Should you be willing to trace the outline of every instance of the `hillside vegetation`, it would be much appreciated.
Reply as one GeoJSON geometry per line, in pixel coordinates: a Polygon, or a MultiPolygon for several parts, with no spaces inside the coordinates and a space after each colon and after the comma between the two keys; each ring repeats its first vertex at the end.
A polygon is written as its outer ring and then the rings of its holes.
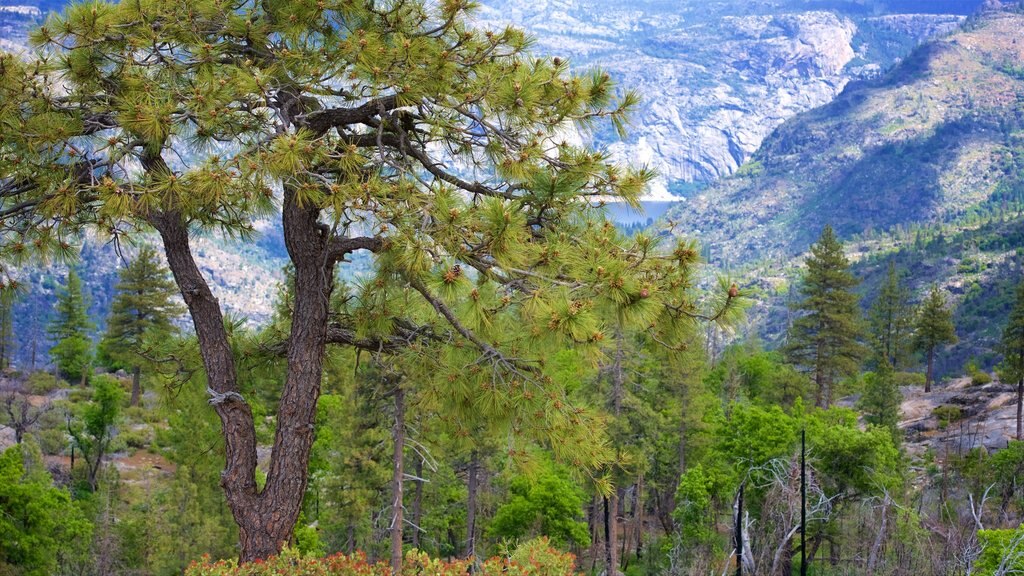
{"type": "Polygon", "coordinates": [[[681,233],[695,235],[710,247],[712,261],[728,266],[762,259],[784,261],[804,251],[825,223],[831,223],[843,237],[917,224],[952,221],[996,197],[1003,201],[1019,201],[1022,191],[1020,166],[1024,165],[1024,72],[1019,66],[1024,59],[1024,14],[1000,10],[975,17],[961,31],[923,45],[881,79],[851,84],[834,102],[793,118],[778,128],[739,172],[682,204],[669,215],[681,233]]]}

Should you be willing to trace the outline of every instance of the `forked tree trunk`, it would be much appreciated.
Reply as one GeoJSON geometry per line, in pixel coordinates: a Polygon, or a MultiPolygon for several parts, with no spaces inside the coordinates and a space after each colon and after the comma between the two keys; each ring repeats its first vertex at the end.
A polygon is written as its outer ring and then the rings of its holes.
{"type": "MultiPolygon", "coordinates": [[[[307,484],[309,452],[311,447],[325,351],[330,293],[333,287],[334,260],[328,257],[328,238],[319,231],[316,208],[297,206],[293,192],[285,188],[282,215],[285,243],[295,269],[294,310],[287,352],[287,373],[278,409],[276,430],[265,488],[259,492],[256,482],[256,435],[251,408],[240,392],[235,363],[219,304],[195,263],[190,248],[188,225],[179,213],[152,214],[150,220],[160,234],[169,266],[191,315],[199,342],[211,397],[210,401],[220,418],[225,445],[226,464],[220,480],[228,503],[239,529],[240,561],[247,562],[277,554],[292,535],[307,484]]],[[[144,158],[147,170],[166,168],[161,158],[144,158]]]]}
{"type": "Polygon", "coordinates": [[[403,390],[399,384],[395,392],[395,419],[392,432],[394,445],[393,460],[392,501],[392,521],[390,534],[391,540],[391,566],[394,574],[400,573],[403,559],[403,489],[405,428],[404,415],[405,411],[403,390]]]}

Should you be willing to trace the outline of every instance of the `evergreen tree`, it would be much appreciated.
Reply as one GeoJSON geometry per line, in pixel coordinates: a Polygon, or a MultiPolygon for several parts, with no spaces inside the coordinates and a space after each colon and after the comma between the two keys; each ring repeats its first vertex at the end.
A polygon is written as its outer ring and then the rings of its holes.
{"type": "Polygon", "coordinates": [[[927,364],[925,387],[925,392],[930,392],[934,376],[934,361],[937,349],[941,346],[956,343],[957,339],[952,318],[952,311],[947,309],[945,301],[937,286],[933,286],[928,296],[922,304],[918,313],[915,324],[914,348],[926,354],[927,364]]]}
{"type": "Polygon", "coordinates": [[[885,280],[882,285],[877,298],[872,305],[868,313],[868,317],[872,348],[877,356],[885,359],[897,370],[906,366],[911,349],[911,335],[914,318],[914,309],[910,302],[911,292],[903,283],[894,263],[890,261],[885,280]]]}
{"type": "Polygon", "coordinates": [[[87,314],[88,305],[79,276],[73,268],[68,271],[67,284],[59,293],[54,318],[48,326],[48,334],[55,344],[50,350],[50,354],[61,373],[70,380],[79,380],[84,387],[86,383],[93,359],[92,344],[89,333],[94,327],[87,314]]]}
{"type": "Polygon", "coordinates": [[[1024,282],[1017,287],[1016,300],[1003,333],[1001,344],[1004,357],[1000,369],[1001,377],[1006,380],[1017,383],[1016,440],[1024,440],[1024,431],[1022,431],[1022,416],[1024,416],[1024,282]]]}
{"type": "Polygon", "coordinates": [[[617,98],[612,78],[601,71],[575,76],[564,59],[532,56],[527,36],[519,29],[485,30],[468,25],[466,0],[379,2],[267,0],[232,9],[215,0],[73,4],[34,35],[46,58],[0,57],[0,101],[20,104],[0,107],[0,275],[32,255],[70,251],[66,239],[87,230],[155,230],[195,326],[211,399],[223,427],[226,466],[220,483],[239,529],[243,563],[275,554],[293,536],[308,478],[310,451],[328,344],[337,344],[392,354],[430,354],[446,364],[427,377],[449,377],[486,392],[494,406],[507,406],[509,427],[542,430],[555,450],[572,449],[562,434],[585,427],[560,384],[545,376],[543,359],[564,345],[593,346],[610,332],[608,308],[664,341],[706,314],[692,290],[697,251],[685,246],[659,246],[656,238],[639,236],[627,244],[600,217],[591,199],[611,197],[635,204],[654,173],[616,165],[607,154],[573,145],[563,136],[568,125],[598,128],[603,122],[621,134],[638,97],[630,91],[617,98]],[[293,320],[281,348],[287,364],[274,420],[276,428],[265,485],[258,489],[256,422],[218,301],[193,256],[194,236],[213,229],[244,236],[272,215],[279,224],[295,276],[293,320]],[[347,317],[331,313],[335,274],[355,252],[372,253],[375,273],[368,276],[363,309],[347,317]],[[505,400],[522,397],[527,390],[536,400],[525,405],[505,400]],[[81,146],[98,138],[103,146],[81,146]]]}
{"type": "Polygon", "coordinates": [[[144,359],[143,349],[146,339],[165,338],[176,330],[170,320],[183,312],[173,300],[178,291],[169,277],[169,272],[163,267],[155,250],[147,245],[142,247],[134,260],[120,272],[120,280],[116,287],[117,293],[113,301],[106,331],[100,343],[100,355],[121,366],[130,367],[132,374],[132,388],[130,405],[137,405],[141,395],[141,372],[144,359]]]}
{"type": "Polygon", "coordinates": [[[859,341],[861,334],[861,320],[857,296],[851,291],[859,282],[849,271],[849,263],[831,226],[826,226],[817,242],[811,246],[811,253],[807,260],[801,290],[802,299],[793,306],[801,314],[793,320],[784,349],[790,362],[812,374],[817,389],[816,404],[820,407],[828,407],[831,403],[832,386],[837,378],[854,373],[864,356],[864,347],[859,341]]]}
{"type": "Polygon", "coordinates": [[[899,432],[898,425],[900,420],[902,396],[896,384],[894,369],[886,358],[879,358],[877,371],[866,375],[864,390],[858,405],[865,414],[865,420],[871,424],[886,428],[891,432],[895,441],[899,441],[899,432]]]}

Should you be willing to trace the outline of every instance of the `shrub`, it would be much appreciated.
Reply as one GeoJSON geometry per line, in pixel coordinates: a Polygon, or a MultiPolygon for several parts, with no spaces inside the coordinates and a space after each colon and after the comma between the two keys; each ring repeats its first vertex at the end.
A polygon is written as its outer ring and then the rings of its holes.
{"type": "Polygon", "coordinates": [[[897,372],[893,374],[894,383],[898,387],[905,387],[909,386],[914,387],[922,387],[925,382],[925,376],[923,373],[915,372],[897,372]]]}
{"type": "Polygon", "coordinates": [[[34,372],[28,378],[26,384],[28,392],[34,395],[45,395],[61,387],[62,384],[60,380],[51,374],[44,372],[34,372]]]}
{"type": "Polygon", "coordinates": [[[962,417],[962,412],[959,407],[948,405],[943,405],[933,409],[933,415],[935,415],[938,420],[940,428],[945,428],[951,423],[960,420],[962,417]]]}
{"type": "Polygon", "coordinates": [[[978,371],[971,375],[971,379],[972,385],[977,386],[987,384],[991,382],[992,378],[990,374],[986,372],[982,371],[978,371]]]}
{"type": "Polygon", "coordinates": [[[143,449],[149,447],[152,442],[152,434],[150,429],[130,429],[128,430],[122,430],[119,434],[119,438],[123,440],[126,447],[133,449],[143,449]]]}
{"type": "MultiPolygon", "coordinates": [[[[391,576],[391,567],[381,561],[370,565],[362,551],[349,555],[339,554],[323,558],[303,557],[297,550],[287,550],[278,556],[240,566],[233,560],[222,560],[212,563],[207,556],[200,562],[194,562],[186,570],[184,576],[391,576]]],[[[553,549],[546,538],[539,538],[525,542],[504,556],[492,558],[483,563],[478,573],[482,576],[569,576],[574,574],[575,558],[570,554],[553,549]]],[[[425,553],[415,550],[406,552],[401,576],[427,575],[434,576],[465,576],[469,570],[470,560],[457,560],[449,562],[431,558],[425,553]]]]}

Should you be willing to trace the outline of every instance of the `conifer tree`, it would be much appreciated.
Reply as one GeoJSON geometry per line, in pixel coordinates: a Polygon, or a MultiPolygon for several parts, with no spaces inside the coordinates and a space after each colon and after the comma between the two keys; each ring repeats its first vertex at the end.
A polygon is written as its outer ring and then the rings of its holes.
{"type": "MultiPolygon", "coordinates": [[[[598,218],[592,199],[611,197],[635,204],[653,173],[612,164],[608,154],[574,146],[563,136],[568,128],[608,122],[621,133],[638,96],[628,91],[618,98],[610,76],[600,71],[574,76],[562,58],[539,58],[527,52],[529,40],[519,29],[481,30],[466,24],[470,1],[378,0],[274,0],[226,3],[219,0],[146,1],[78,4],[50,20],[32,38],[43,50],[32,60],[0,55],[0,102],[19,102],[0,111],[0,262],[17,264],[44,254],[68,255],[74,236],[87,230],[129,236],[139,229],[155,229],[198,336],[212,406],[222,421],[226,461],[221,483],[240,532],[240,558],[245,562],[273,555],[291,538],[308,478],[308,463],[327,344],[339,344],[386,353],[435,354],[449,364],[431,377],[453,376],[488,392],[493,401],[531,394],[537,402],[509,403],[511,428],[530,426],[544,430],[557,452],[570,444],[554,438],[581,420],[557,382],[545,377],[543,359],[553,348],[571,343],[591,347],[608,333],[604,309],[616,308],[636,326],[666,339],[701,316],[692,280],[697,253],[686,246],[661,246],[651,237],[628,245],[598,218]],[[295,276],[293,319],[282,347],[286,361],[267,480],[261,489],[256,480],[256,429],[250,401],[245,398],[219,303],[193,257],[192,237],[213,229],[244,236],[271,214],[279,221],[295,276]],[[346,317],[332,312],[335,272],[358,250],[375,257],[365,309],[346,317]],[[396,311],[393,301],[418,303],[396,311]],[[424,342],[444,343],[443,354],[424,342]]],[[[576,456],[594,468],[596,457],[576,456]]]]}
{"type": "Polygon", "coordinates": [[[887,274],[878,294],[868,313],[869,328],[871,337],[871,345],[878,358],[885,358],[895,370],[905,367],[912,347],[911,335],[915,312],[911,303],[911,292],[901,281],[900,273],[896,268],[894,262],[889,262],[887,274]]]}
{"type": "Polygon", "coordinates": [[[928,296],[922,304],[916,318],[915,325],[914,348],[926,355],[927,366],[926,371],[925,392],[930,392],[934,377],[934,362],[936,353],[939,347],[957,342],[954,325],[952,319],[952,311],[947,308],[945,300],[937,286],[933,286],[928,296]]]}
{"type": "Polygon", "coordinates": [[[137,405],[141,395],[141,376],[144,340],[148,339],[166,337],[176,330],[170,320],[182,312],[173,299],[179,292],[169,277],[169,272],[163,267],[155,250],[147,245],[141,248],[136,258],[120,271],[120,280],[116,287],[117,293],[113,301],[106,331],[100,343],[101,355],[130,368],[132,375],[132,388],[130,405],[137,405]]]}
{"type": "Polygon", "coordinates": [[[812,374],[817,389],[816,404],[820,407],[828,407],[831,403],[832,386],[837,378],[854,373],[864,356],[864,347],[859,341],[862,331],[858,297],[851,291],[859,282],[849,271],[849,263],[831,226],[827,225],[816,243],[811,246],[800,292],[803,298],[793,306],[800,315],[793,320],[785,347],[786,354],[791,363],[812,374]]]}
{"type": "Polygon", "coordinates": [[[1022,416],[1024,416],[1024,282],[1017,287],[1016,300],[1003,333],[1001,344],[1004,357],[1000,369],[1001,377],[1006,380],[1017,383],[1016,440],[1024,440],[1024,430],[1022,430],[1022,416]]]}
{"type": "Polygon", "coordinates": [[[92,342],[89,335],[94,326],[87,314],[88,306],[80,278],[74,268],[68,271],[67,284],[59,293],[54,318],[48,326],[48,334],[55,344],[49,351],[59,371],[66,377],[72,380],[79,380],[82,385],[86,384],[93,358],[92,349],[92,342]]]}
{"type": "Polygon", "coordinates": [[[899,431],[898,426],[900,419],[902,396],[896,384],[893,367],[886,358],[878,358],[878,368],[866,377],[864,390],[859,402],[859,407],[865,414],[865,419],[868,423],[889,429],[895,441],[899,441],[899,431]]]}

